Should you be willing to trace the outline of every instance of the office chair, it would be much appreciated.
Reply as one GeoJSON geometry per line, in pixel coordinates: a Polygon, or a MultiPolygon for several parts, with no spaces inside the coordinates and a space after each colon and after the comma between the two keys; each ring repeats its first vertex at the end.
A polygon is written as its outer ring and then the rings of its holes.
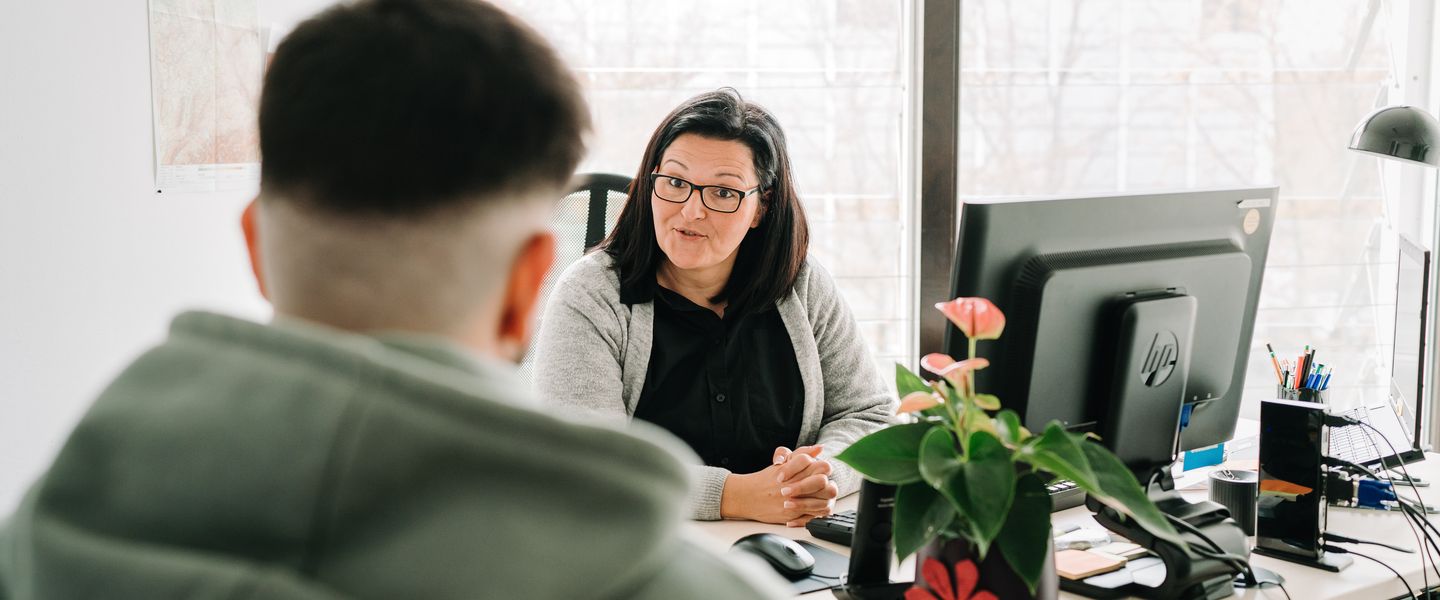
{"type": "MultiPolygon", "coordinates": [[[[557,239],[555,262],[545,279],[537,309],[542,313],[552,287],[562,272],[599,244],[617,220],[628,194],[631,179],[620,175],[601,173],[578,174],[571,192],[561,200],[552,223],[552,229],[557,239]]],[[[520,368],[522,377],[529,381],[532,374],[532,355],[528,352],[520,368]]]]}
{"type": "Polygon", "coordinates": [[[602,173],[578,174],[574,189],[562,202],[569,206],[583,205],[586,213],[583,250],[580,255],[592,249],[601,242],[616,220],[629,192],[632,179],[619,175],[602,173]]]}

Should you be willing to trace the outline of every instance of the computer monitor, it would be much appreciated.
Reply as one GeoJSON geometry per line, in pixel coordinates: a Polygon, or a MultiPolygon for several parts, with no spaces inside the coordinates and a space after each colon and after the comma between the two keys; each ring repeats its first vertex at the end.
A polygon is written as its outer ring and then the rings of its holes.
{"type": "MultiPolygon", "coordinates": [[[[990,298],[1008,317],[1003,337],[980,344],[977,353],[990,360],[990,367],[977,373],[978,388],[998,396],[1005,407],[1018,411],[1027,427],[1037,431],[1054,419],[1076,430],[1092,430],[1137,473],[1172,463],[1178,450],[1204,447],[1231,439],[1238,418],[1257,303],[1273,225],[1277,187],[1023,200],[976,200],[963,202],[951,295],[990,298]]],[[[967,340],[957,329],[947,329],[944,352],[958,357],[967,354],[967,340]]]]}
{"type": "Polygon", "coordinates": [[[1397,287],[1390,383],[1389,404],[1405,433],[1404,440],[1392,440],[1406,462],[1423,459],[1422,425],[1418,415],[1423,405],[1422,401],[1425,345],[1425,319],[1429,286],[1428,281],[1430,253],[1423,247],[1401,234],[1398,238],[1397,287]]]}

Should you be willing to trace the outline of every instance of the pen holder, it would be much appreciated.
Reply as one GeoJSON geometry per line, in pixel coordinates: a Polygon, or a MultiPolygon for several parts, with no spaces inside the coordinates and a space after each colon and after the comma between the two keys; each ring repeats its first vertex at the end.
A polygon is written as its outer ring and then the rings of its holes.
{"type": "Polygon", "coordinates": [[[1328,403],[1328,390],[1313,389],[1309,388],[1299,389],[1288,388],[1277,385],[1276,397],[1279,399],[1318,403],[1324,404],[1328,403]]]}

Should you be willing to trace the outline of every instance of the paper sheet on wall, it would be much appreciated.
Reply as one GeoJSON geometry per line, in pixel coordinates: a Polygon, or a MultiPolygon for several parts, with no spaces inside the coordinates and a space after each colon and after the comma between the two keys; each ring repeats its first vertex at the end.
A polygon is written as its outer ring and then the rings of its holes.
{"type": "Polygon", "coordinates": [[[213,191],[255,188],[259,175],[259,157],[257,123],[258,102],[267,42],[258,22],[256,0],[149,0],[152,107],[155,153],[155,177],[157,192],[213,191]]]}

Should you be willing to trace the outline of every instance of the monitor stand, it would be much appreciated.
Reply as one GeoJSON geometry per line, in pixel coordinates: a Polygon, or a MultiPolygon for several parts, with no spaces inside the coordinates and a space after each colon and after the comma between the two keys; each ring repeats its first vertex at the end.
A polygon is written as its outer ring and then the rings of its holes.
{"type": "Polygon", "coordinates": [[[1332,553],[1324,553],[1318,558],[1311,558],[1260,547],[1256,547],[1253,551],[1257,554],[1332,572],[1339,572],[1353,563],[1353,557],[1332,553]]]}

